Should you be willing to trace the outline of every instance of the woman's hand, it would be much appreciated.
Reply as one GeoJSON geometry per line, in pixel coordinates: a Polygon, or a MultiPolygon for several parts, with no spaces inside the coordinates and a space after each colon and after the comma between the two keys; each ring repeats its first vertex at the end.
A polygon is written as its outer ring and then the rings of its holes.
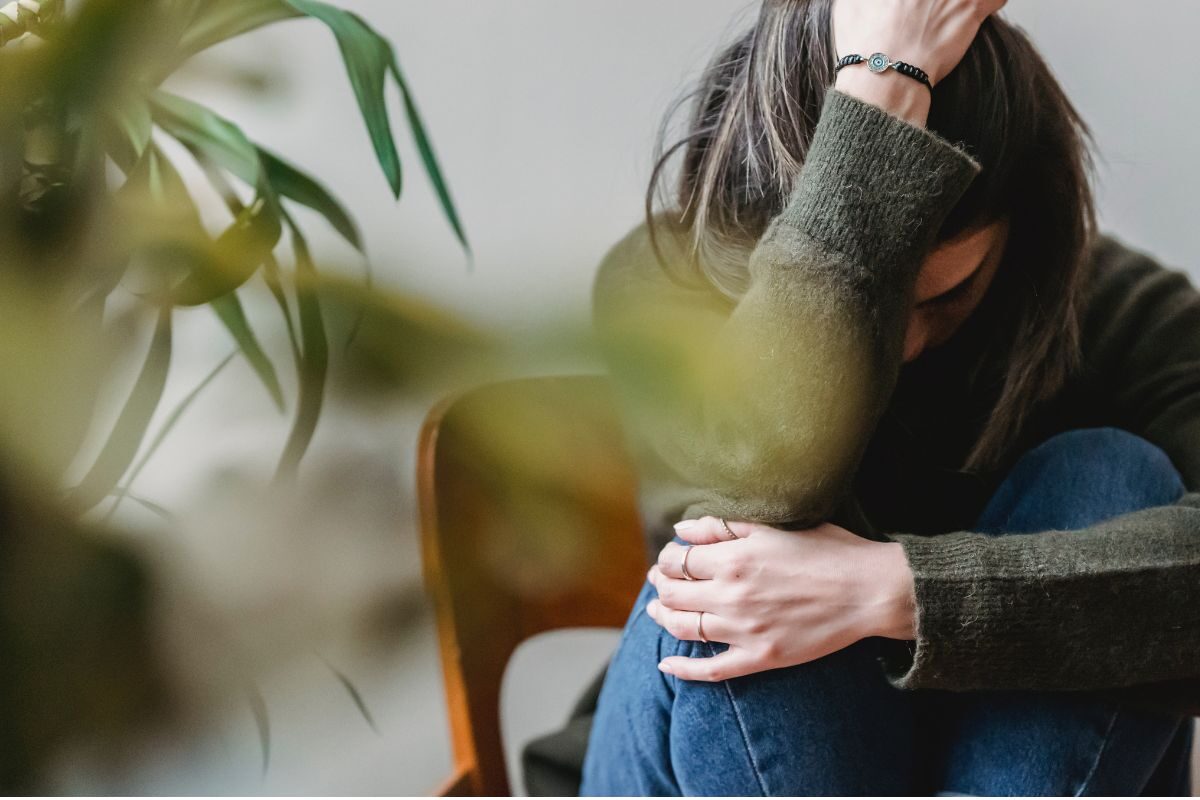
{"type": "MultiPolygon", "coordinates": [[[[1007,0],[855,0],[834,0],[832,11],[832,35],[836,57],[857,53],[866,57],[875,52],[884,52],[890,59],[908,62],[924,70],[935,85],[961,61],[984,19],[1004,6],[1007,0]]],[[[929,115],[930,91],[918,82],[891,69],[878,74],[871,74],[864,63],[841,68],[835,80],[835,88],[881,107],[922,127],[929,115]]]]}
{"type": "Polygon", "coordinates": [[[647,575],[660,595],[646,606],[646,613],[678,639],[698,641],[697,612],[702,611],[705,638],[730,645],[727,650],[707,658],[670,657],[659,668],[685,679],[714,681],[815,660],[869,636],[914,639],[915,609],[913,578],[900,543],[869,541],[831,523],[802,531],[784,531],[757,523],[728,521],[738,540],[729,540],[718,517],[706,516],[677,528],[678,536],[696,545],[688,556],[688,572],[695,580],[684,580],[680,565],[685,545],[668,542],[647,575]]]}

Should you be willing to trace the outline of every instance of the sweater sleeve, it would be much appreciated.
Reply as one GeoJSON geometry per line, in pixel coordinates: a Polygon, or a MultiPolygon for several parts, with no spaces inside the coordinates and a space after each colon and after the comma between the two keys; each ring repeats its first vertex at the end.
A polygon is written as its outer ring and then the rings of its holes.
{"type": "Polygon", "coordinates": [[[1200,714],[1200,295],[1183,272],[1169,270],[1105,237],[1097,258],[1100,267],[1088,303],[1084,327],[1085,393],[1096,400],[1100,420],[1138,434],[1164,449],[1182,476],[1186,492],[1176,504],[1135,511],[1080,530],[997,537],[965,531],[930,537],[892,534],[903,546],[915,576],[918,634],[906,653],[901,647],[883,661],[890,681],[899,688],[976,689],[1115,689],[1118,695],[1151,705],[1200,714]]]}
{"type": "MultiPolygon", "coordinates": [[[[855,97],[829,89],[805,161],[783,211],[773,219],[749,256],[749,287],[736,303],[708,289],[687,289],[666,276],[670,270],[654,256],[644,224],[615,246],[600,265],[593,287],[593,321],[616,391],[636,437],[701,494],[683,516],[721,515],[770,523],[812,524],[828,517],[848,492],[849,483],[898,376],[905,319],[917,270],[941,223],[979,171],[981,165],[957,145],[855,97]]],[[[682,236],[669,231],[659,239],[664,260],[682,262],[687,252],[682,236]]]]}

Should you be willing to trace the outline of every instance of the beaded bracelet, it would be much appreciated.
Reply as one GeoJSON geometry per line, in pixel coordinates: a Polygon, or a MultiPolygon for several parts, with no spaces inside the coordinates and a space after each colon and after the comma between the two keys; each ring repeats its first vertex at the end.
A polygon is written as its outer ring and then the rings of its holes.
{"type": "Polygon", "coordinates": [[[847,65],[866,62],[869,70],[878,73],[890,67],[901,73],[910,77],[925,85],[932,91],[932,85],[926,72],[913,65],[902,61],[892,61],[883,53],[877,52],[872,54],[868,59],[858,54],[851,54],[844,56],[837,61],[835,68],[835,73],[847,65]]]}

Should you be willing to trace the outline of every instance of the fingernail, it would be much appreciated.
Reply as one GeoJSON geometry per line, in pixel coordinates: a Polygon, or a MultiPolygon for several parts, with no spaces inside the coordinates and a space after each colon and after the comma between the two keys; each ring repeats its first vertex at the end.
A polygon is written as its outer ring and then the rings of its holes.
{"type": "Polygon", "coordinates": [[[695,524],[696,520],[683,520],[672,525],[676,531],[687,529],[691,527],[695,524]]]}
{"type": "Polygon", "coordinates": [[[656,600],[651,600],[645,605],[643,609],[648,615],[653,616],[653,612],[652,607],[655,604],[656,600]]]}
{"type": "Polygon", "coordinates": [[[657,666],[660,671],[667,673],[671,673],[671,668],[669,664],[665,662],[659,662],[657,666]]]}

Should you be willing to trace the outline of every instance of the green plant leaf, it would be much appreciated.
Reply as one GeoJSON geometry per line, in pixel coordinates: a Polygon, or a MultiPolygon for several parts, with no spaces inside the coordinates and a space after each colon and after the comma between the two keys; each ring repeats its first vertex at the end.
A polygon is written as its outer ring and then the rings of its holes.
{"type": "Polygon", "coordinates": [[[326,658],[318,652],[317,655],[343,686],[362,717],[376,734],[380,732],[360,692],[350,679],[326,658]]]}
{"type": "Polygon", "coordinates": [[[424,166],[437,194],[443,212],[465,250],[470,254],[470,246],[424,124],[410,89],[404,77],[391,44],[357,15],[316,0],[284,0],[294,8],[327,25],[335,36],[380,164],[396,197],[400,197],[402,186],[402,172],[386,108],[385,93],[387,75],[391,74],[399,87],[408,121],[424,166]]]}
{"type": "Polygon", "coordinates": [[[186,186],[168,159],[152,143],[117,194],[126,224],[117,231],[131,236],[127,245],[141,270],[152,269],[152,283],[163,282],[154,292],[168,292],[177,305],[197,305],[204,304],[235,290],[249,279],[271,254],[282,232],[278,202],[273,190],[267,187],[248,208],[238,205],[233,221],[215,241],[204,229],[186,186]]]}
{"type": "Polygon", "coordinates": [[[116,422],[108,439],[90,470],[70,494],[70,502],[80,511],[91,509],[112,491],[133,460],[161,398],[169,369],[172,337],[171,308],[165,305],[160,311],[148,354],[130,395],[116,422]]]}
{"type": "Polygon", "coordinates": [[[151,228],[154,234],[161,236],[165,230],[171,235],[189,238],[203,233],[203,226],[186,185],[170,160],[154,143],[150,142],[136,163],[130,166],[118,164],[126,173],[126,181],[115,193],[116,200],[125,205],[127,221],[131,227],[140,222],[142,228],[151,228]]]}
{"type": "Polygon", "coordinates": [[[354,222],[342,205],[321,184],[298,168],[260,146],[258,152],[267,180],[278,194],[297,202],[321,214],[347,242],[361,252],[363,248],[360,235],[354,222]]]}
{"type": "Polygon", "coordinates": [[[167,509],[159,504],[137,495],[127,494],[130,500],[140,505],[155,514],[169,523],[176,524],[175,516],[167,509]]]}
{"type": "Polygon", "coordinates": [[[144,96],[133,92],[127,92],[113,99],[113,104],[106,112],[107,120],[112,129],[110,151],[117,165],[127,174],[130,170],[141,158],[150,144],[153,125],[149,105],[144,96]]]}
{"type": "MultiPolygon", "coordinates": [[[[388,74],[393,77],[399,88],[406,116],[425,170],[433,186],[443,213],[465,251],[471,255],[470,244],[411,89],[402,72],[391,43],[375,31],[358,15],[317,0],[247,0],[244,12],[219,7],[229,6],[232,0],[210,0],[215,16],[242,13],[245,24],[256,23],[254,27],[289,17],[305,15],[324,23],[335,36],[377,159],[395,197],[400,197],[403,183],[403,172],[387,110],[385,93],[388,74]],[[292,13],[280,16],[271,10],[272,3],[287,6],[292,13]]],[[[220,162],[248,183],[255,184],[255,180],[226,163],[220,162]]],[[[331,223],[349,240],[345,224],[327,215],[331,223]]],[[[231,25],[226,28],[234,31],[239,26],[231,25]]],[[[304,199],[292,198],[307,205],[304,199]]],[[[244,26],[238,32],[252,29],[244,26]]],[[[184,109],[174,109],[177,114],[184,109]]]]}
{"type": "Polygon", "coordinates": [[[258,148],[250,142],[238,126],[205,107],[167,92],[157,91],[152,95],[151,106],[156,123],[182,143],[201,160],[225,169],[256,189],[259,195],[252,205],[235,213],[235,221],[217,241],[214,258],[196,263],[190,275],[176,290],[175,301],[183,306],[203,304],[238,288],[269,258],[282,233],[278,197],[260,160],[258,148]]]}
{"type": "Polygon", "coordinates": [[[299,16],[299,12],[280,0],[203,0],[194,16],[193,21],[184,34],[180,43],[180,61],[223,41],[278,21],[299,16]]]}
{"type": "Polygon", "coordinates": [[[262,774],[264,778],[269,768],[271,747],[271,734],[268,710],[266,704],[265,699],[257,685],[251,685],[247,690],[248,700],[259,737],[262,760],[262,774]]]}
{"type": "Polygon", "coordinates": [[[280,210],[272,195],[260,194],[251,205],[246,207],[238,214],[233,222],[210,247],[188,251],[165,252],[159,257],[192,258],[191,269],[184,279],[174,286],[170,293],[176,305],[191,306],[210,303],[234,291],[248,281],[271,254],[281,235],[280,210]]]}
{"type": "Polygon", "coordinates": [[[443,212],[468,256],[472,252],[463,226],[449,191],[448,185],[444,177],[421,117],[416,107],[414,99],[392,50],[389,67],[401,91],[406,114],[413,136],[424,166],[437,195],[443,212]]]}
{"type": "Polygon", "coordinates": [[[253,187],[259,187],[262,179],[262,169],[257,150],[238,126],[204,106],[165,91],[157,90],[151,95],[150,102],[153,120],[166,132],[191,149],[202,154],[253,187]]]}
{"type": "MultiPolygon", "coordinates": [[[[266,254],[262,266],[264,281],[276,301],[283,318],[297,369],[299,372],[301,359],[300,347],[286,293],[283,284],[282,274],[277,261],[273,254],[266,254]]],[[[212,185],[224,198],[230,212],[236,216],[244,211],[244,206],[222,171],[206,157],[202,154],[195,154],[199,163],[212,185]]],[[[274,196],[275,191],[269,182],[264,183],[268,195],[274,196]]]]}
{"type": "Polygon", "coordinates": [[[391,45],[373,30],[357,15],[315,0],[283,0],[292,8],[325,24],[335,36],[374,149],[379,163],[396,198],[400,197],[402,186],[402,169],[394,140],[385,102],[385,83],[392,57],[391,45]]]}
{"type": "Polygon", "coordinates": [[[264,280],[276,302],[284,322],[296,366],[299,373],[302,359],[302,354],[300,344],[288,299],[283,286],[282,273],[276,258],[272,255],[265,260],[263,270],[264,280]]]}
{"type": "Polygon", "coordinates": [[[274,366],[264,351],[250,326],[239,298],[236,292],[231,292],[211,301],[210,305],[232,336],[243,354],[266,388],[277,408],[281,413],[284,409],[283,391],[274,366]]]}
{"type": "MultiPolygon", "coordinates": [[[[175,407],[164,421],[153,438],[129,473],[123,487],[116,490],[114,503],[106,514],[105,519],[111,518],[115,513],[123,498],[127,496],[133,501],[138,502],[157,513],[160,507],[155,508],[147,501],[130,494],[130,490],[146,465],[157,451],[170,432],[195,400],[232,360],[239,351],[233,351],[218,363],[175,407]]],[[[169,515],[163,508],[162,513],[169,515]]]]}
{"type": "Polygon", "coordinates": [[[277,470],[277,479],[290,479],[294,477],[314,434],[323,402],[328,368],[328,342],[318,294],[318,274],[304,237],[292,219],[285,214],[285,219],[291,233],[296,262],[296,290],[302,348],[298,409],[295,420],[277,470]]]}

